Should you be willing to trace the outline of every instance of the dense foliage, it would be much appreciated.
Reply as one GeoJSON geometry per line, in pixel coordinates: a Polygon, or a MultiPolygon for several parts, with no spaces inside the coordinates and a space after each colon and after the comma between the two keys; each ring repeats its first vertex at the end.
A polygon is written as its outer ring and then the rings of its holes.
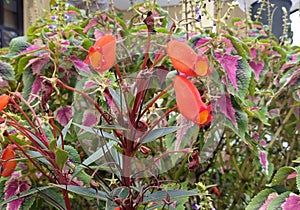
{"type": "Polygon", "coordinates": [[[119,14],[100,12],[89,14],[72,6],[67,6],[64,1],[58,1],[58,5],[28,29],[26,36],[14,38],[9,47],[0,50],[0,124],[2,152],[1,159],[1,207],[5,206],[9,209],[42,209],[51,206],[60,209],[114,209],[272,209],[292,209],[299,205],[300,175],[299,157],[300,49],[297,45],[293,47],[284,40],[277,40],[261,23],[233,18],[229,27],[224,22],[228,14],[216,20],[216,30],[198,27],[200,18],[175,21],[169,18],[167,12],[157,5],[143,3],[130,8],[134,15],[127,21],[119,14]]]}

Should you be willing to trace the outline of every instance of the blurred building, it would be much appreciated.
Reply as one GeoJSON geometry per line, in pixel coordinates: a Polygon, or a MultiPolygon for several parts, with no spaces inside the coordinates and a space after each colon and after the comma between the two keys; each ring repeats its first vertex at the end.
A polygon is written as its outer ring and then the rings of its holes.
{"type": "MultiPolygon", "coordinates": [[[[10,40],[14,37],[19,36],[24,34],[28,27],[34,24],[36,19],[42,16],[44,10],[50,10],[50,0],[0,0],[0,47],[8,46],[10,40]]],[[[191,18],[195,18],[195,16],[187,16],[181,12],[183,9],[191,11],[195,13],[196,0],[156,0],[156,2],[169,12],[170,17],[176,19],[183,19],[187,17],[191,18]],[[194,4],[194,8],[187,8],[185,7],[194,4]]],[[[114,0],[114,7],[116,12],[124,13],[124,19],[132,17],[132,13],[127,11],[130,6],[137,3],[143,2],[143,0],[114,0]]],[[[231,12],[231,17],[241,17],[242,19],[246,18],[246,14],[244,11],[249,5],[261,1],[255,0],[239,0],[241,7],[235,7],[231,12]]],[[[108,9],[108,2],[111,0],[90,0],[89,10],[93,12],[97,10],[104,10],[108,9]]],[[[212,16],[215,16],[216,12],[215,0],[205,0],[202,3],[207,9],[212,16]]],[[[87,8],[87,3],[83,0],[68,0],[69,3],[81,9],[87,8]]],[[[300,0],[271,0],[274,1],[291,1],[292,3],[291,13],[300,8],[300,0]]],[[[212,26],[213,22],[204,15],[201,16],[201,26],[212,26]]],[[[222,15],[227,11],[228,5],[233,0],[221,0],[222,5],[221,10],[222,15]]],[[[230,20],[226,21],[230,24],[230,20]]]]}

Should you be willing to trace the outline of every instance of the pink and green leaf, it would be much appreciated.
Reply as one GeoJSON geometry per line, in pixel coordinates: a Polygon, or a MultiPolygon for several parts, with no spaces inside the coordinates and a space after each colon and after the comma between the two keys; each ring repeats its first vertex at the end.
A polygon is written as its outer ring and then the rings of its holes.
{"type": "Polygon", "coordinates": [[[218,99],[217,103],[220,110],[228,119],[232,121],[233,125],[237,128],[238,127],[237,122],[235,116],[235,110],[232,105],[230,95],[226,94],[224,94],[218,99]]]}
{"type": "Polygon", "coordinates": [[[71,119],[71,118],[73,115],[73,110],[71,106],[67,106],[65,107],[61,107],[56,110],[55,115],[56,120],[63,126],[66,126],[71,119]]]}

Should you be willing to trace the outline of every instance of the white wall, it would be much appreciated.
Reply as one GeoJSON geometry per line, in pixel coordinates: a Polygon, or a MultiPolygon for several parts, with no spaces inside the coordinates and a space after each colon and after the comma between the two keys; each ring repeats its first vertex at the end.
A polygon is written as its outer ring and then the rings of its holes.
{"type": "Polygon", "coordinates": [[[291,17],[292,24],[291,25],[291,29],[293,32],[293,45],[295,45],[300,46],[300,12],[298,11],[293,13],[292,13],[290,17],[291,17]]]}

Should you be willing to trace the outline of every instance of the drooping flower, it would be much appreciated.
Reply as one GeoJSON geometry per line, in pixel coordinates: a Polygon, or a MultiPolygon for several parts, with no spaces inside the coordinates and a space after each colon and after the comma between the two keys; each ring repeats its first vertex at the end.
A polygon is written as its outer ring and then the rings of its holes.
{"type": "Polygon", "coordinates": [[[10,97],[7,95],[1,95],[0,98],[0,112],[6,107],[9,102],[10,97]]]}
{"type": "Polygon", "coordinates": [[[171,40],[167,45],[167,53],[170,58],[175,69],[182,73],[187,75],[188,76],[205,76],[210,73],[210,71],[207,57],[202,57],[196,54],[192,48],[186,44],[178,41],[176,40],[171,40]]]}
{"type": "Polygon", "coordinates": [[[211,106],[209,105],[205,105],[201,98],[200,94],[198,90],[194,85],[193,83],[189,81],[186,77],[180,75],[175,77],[173,83],[176,96],[176,100],[179,112],[185,117],[189,120],[190,120],[199,125],[200,126],[206,124],[212,120],[211,111],[211,106]]]}
{"type": "Polygon", "coordinates": [[[90,65],[97,71],[101,73],[105,73],[104,72],[112,67],[115,61],[116,51],[116,39],[114,36],[110,35],[105,35],[97,40],[95,44],[90,49],[87,57],[84,62],[89,64],[90,65]]]}
{"type": "Polygon", "coordinates": [[[171,40],[167,45],[167,53],[170,58],[173,65],[175,69],[184,74],[188,76],[205,76],[211,72],[209,68],[208,61],[207,57],[203,57],[196,54],[192,48],[186,44],[178,41],[176,40],[171,40]]]}
{"type": "Polygon", "coordinates": [[[10,144],[3,150],[0,162],[1,170],[0,169],[1,174],[0,175],[4,177],[8,177],[9,176],[13,173],[15,169],[17,164],[16,160],[11,160],[16,158],[15,153],[13,149],[13,145],[10,144]]]}

